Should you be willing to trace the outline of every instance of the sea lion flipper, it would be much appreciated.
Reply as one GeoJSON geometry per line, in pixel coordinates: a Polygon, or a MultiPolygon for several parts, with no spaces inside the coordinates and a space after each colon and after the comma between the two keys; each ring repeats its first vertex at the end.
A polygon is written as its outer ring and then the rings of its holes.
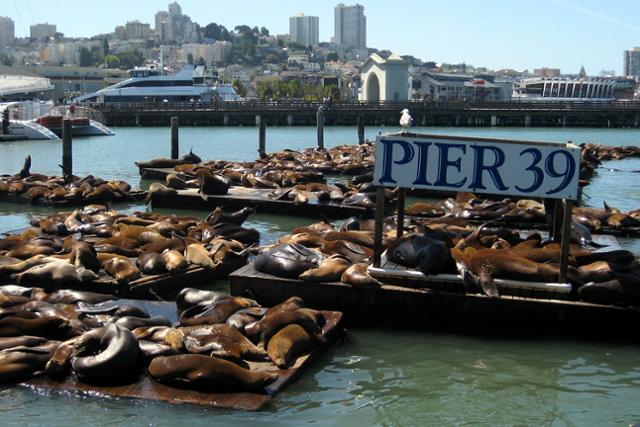
{"type": "Polygon", "coordinates": [[[485,270],[481,270],[479,276],[479,280],[480,286],[485,294],[490,297],[495,298],[499,297],[498,289],[490,273],[485,270]]]}

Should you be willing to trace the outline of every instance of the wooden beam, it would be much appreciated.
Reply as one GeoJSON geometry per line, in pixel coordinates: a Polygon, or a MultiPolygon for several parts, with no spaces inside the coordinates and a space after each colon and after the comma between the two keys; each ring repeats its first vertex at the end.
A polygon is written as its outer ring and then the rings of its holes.
{"type": "Polygon", "coordinates": [[[405,202],[406,188],[398,188],[399,192],[398,194],[397,207],[397,236],[398,238],[402,236],[404,231],[404,220],[405,206],[405,202]]]}
{"type": "Polygon", "coordinates": [[[568,259],[570,247],[571,221],[573,202],[572,200],[564,200],[563,218],[562,229],[561,250],[560,267],[559,282],[564,283],[567,281],[568,259]]]}
{"type": "Polygon", "coordinates": [[[376,190],[376,201],[375,220],[374,243],[374,252],[373,267],[380,267],[381,263],[382,245],[382,233],[385,209],[385,188],[382,186],[378,186],[376,190]]]}

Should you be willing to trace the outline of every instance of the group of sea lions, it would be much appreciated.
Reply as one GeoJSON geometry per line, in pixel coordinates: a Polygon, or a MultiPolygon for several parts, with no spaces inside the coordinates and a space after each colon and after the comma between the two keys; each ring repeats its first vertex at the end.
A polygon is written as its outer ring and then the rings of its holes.
{"type": "Polygon", "coordinates": [[[287,369],[300,357],[325,342],[322,332],[325,320],[322,313],[306,308],[302,299],[295,297],[269,309],[259,306],[255,301],[214,292],[186,288],[177,297],[179,321],[175,325],[165,316],[152,316],[138,304],[119,300],[114,296],[62,289],[48,294],[42,289],[9,285],[0,287],[0,383],[19,382],[44,374],[56,381],[63,381],[72,374],[81,382],[90,384],[121,385],[137,382],[145,370],[151,378],[171,386],[209,391],[230,392],[248,390],[263,391],[264,387],[278,378],[278,368],[287,369]]]}
{"type": "Polygon", "coordinates": [[[175,274],[183,271],[192,265],[213,269],[231,260],[246,260],[248,247],[259,243],[259,232],[240,225],[253,211],[248,208],[229,214],[218,209],[205,219],[138,212],[127,215],[108,209],[102,205],[90,205],[72,212],[63,212],[32,220],[32,227],[19,234],[7,236],[0,240],[0,283],[14,282],[21,285],[33,285],[54,289],[73,284],[92,282],[103,276],[109,276],[118,284],[126,284],[139,279],[142,275],[175,274]]]}
{"type": "Polygon", "coordinates": [[[83,178],[75,176],[68,177],[50,176],[30,172],[31,162],[31,156],[28,156],[21,171],[14,175],[0,175],[0,196],[11,195],[19,197],[33,204],[39,201],[54,202],[69,201],[87,203],[108,203],[118,201],[128,201],[135,200],[131,193],[131,187],[128,183],[119,180],[107,181],[89,175],[83,178]]]}

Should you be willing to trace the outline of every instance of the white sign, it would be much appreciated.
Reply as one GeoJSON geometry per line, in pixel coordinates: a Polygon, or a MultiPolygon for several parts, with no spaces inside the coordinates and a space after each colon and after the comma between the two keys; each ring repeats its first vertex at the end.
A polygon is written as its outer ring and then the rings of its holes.
{"type": "Polygon", "coordinates": [[[580,162],[580,148],[571,144],[562,144],[501,140],[480,138],[409,134],[389,134],[377,137],[374,179],[374,183],[382,186],[465,192],[471,192],[573,200],[577,199],[580,162]]]}

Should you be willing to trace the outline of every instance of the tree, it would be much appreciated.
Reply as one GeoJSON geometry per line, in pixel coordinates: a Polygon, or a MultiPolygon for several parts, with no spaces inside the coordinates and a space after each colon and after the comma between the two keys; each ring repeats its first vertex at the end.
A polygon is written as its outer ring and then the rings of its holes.
{"type": "Polygon", "coordinates": [[[106,55],[104,58],[107,68],[112,69],[119,68],[120,64],[120,59],[118,56],[114,55],[106,55]]]}
{"type": "Polygon", "coordinates": [[[326,58],[327,61],[338,61],[339,57],[338,57],[337,53],[331,52],[333,53],[329,53],[326,58]]]}
{"type": "Polygon", "coordinates": [[[92,65],[97,65],[95,66],[102,64],[104,61],[104,54],[102,48],[97,46],[91,47],[92,65]]]}
{"type": "Polygon", "coordinates": [[[15,58],[10,56],[7,54],[3,52],[1,53],[0,54],[0,63],[2,63],[2,65],[8,66],[12,66],[15,60],[15,58]]]}
{"type": "Polygon", "coordinates": [[[231,37],[229,32],[223,25],[219,25],[215,23],[210,23],[204,27],[203,32],[203,37],[210,39],[224,41],[230,41],[231,37]]]}
{"type": "Polygon", "coordinates": [[[199,57],[197,62],[196,65],[199,66],[204,66],[206,65],[205,61],[203,57],[199,57]]]}
{"type": "Polygon", "coordinates": [[[110,54],[108,39],[104,38],[102,43],[103,55],[106,56],[110,54]]]}
{"type": "Polygon", "coordinates": [[[265,27],[261,27],[260,32],[261,35],[264,36],[269,36],[269,30],[265,27]]]}
{"type": "Polygon", "coordinates": [[[232,86],[239,97],[246,97],[247,93],[247,90],[243,84],[237,79],[233,79],[232,82],[232,86]]]}
{"type": "Polygon", "coordinates": [[[120,61],[122,65],[128,68],[133,68],[142,64],[144,60],[144,56],[137,50],[133,50],[122,52],[119,55],[120,61]]]}
{"type": "Polygon", "coordinates": [[[80,51],[79,52],[79,66],[84,67],[88,67],[92,65],[93,63],[93,57],[90,51],[85,47],[81,47],[80,51]]]}
{"type": "Polygon", "coordinates": [[[192,53],[190,51],[187,55],[187,63],[189,64],[193,64],[194,62],[194,58],[192,53]]]}

